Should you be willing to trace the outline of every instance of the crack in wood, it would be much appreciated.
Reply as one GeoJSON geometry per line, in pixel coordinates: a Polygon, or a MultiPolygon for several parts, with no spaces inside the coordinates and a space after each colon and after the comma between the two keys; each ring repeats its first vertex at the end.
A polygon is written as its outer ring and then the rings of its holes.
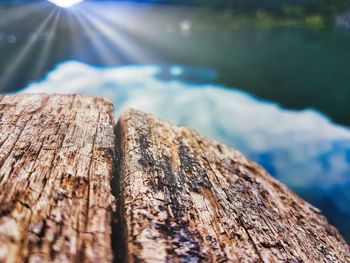
{"type": "Polygon", "coordinates": [[[139,111],[131,110],[123,114],[114,128],[113,107],[108,99],[78,95],[53,95],[28,94],[24,95],[0,95],[0,262],[143,262],[150,263],[167,262],[171,263],[194,262],[286,262],[290,263],[311,262],[350,262],[349,247],[334,227],[330,226],[318,209],[312,207],[270,176],[259,166],[244,157],[241,153],[186,128],[173,125],[139,111]]]}

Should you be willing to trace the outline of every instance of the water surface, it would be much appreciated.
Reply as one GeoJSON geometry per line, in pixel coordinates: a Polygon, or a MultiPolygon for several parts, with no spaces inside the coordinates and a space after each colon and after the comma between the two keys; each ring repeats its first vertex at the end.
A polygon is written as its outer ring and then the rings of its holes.
{"type": "Polygon", "coordinates": [[[87,2],[71,9],[55,11],[58,18],[52,18],[41,33],[34,32],[55,8],[51,5],[19,6],[14,5],[0,15],[0,85],[2,91],[15,91],[25,86],[30,82],[40,79],[57,64],[67,60],[78,60],[92,65],[111,66],[138,64],[184,65],[208,68],[217,72],[217,77],[209,81],[243,89],[263,98],[271,100],[293,109],[315,108],[325,113],[338,123],[350,125],[349,107],[350,95],[350,30],[331,24],[319,27],[309,27],[296,24],[281,25],[268,23],[242,24],[224,12],[216,12],[206,13],[197,8],[161,5],[103,2],[87,2]],[[31,43],[33,43],[24,56],[21,51],[31,43]],[[7,68],[14,64],[18,64],[12,71],[7,68]]]}
{"type": "Polygon", "coordinates": [[[115,104],[117,117],[126,108],[135,108],[145,111],[172,122],[194,128],[209,136],[238,149],[263,166],[275,177],[283,182],[312,204],[322,210],[331,222],[338,227],[346,238],[350,239],[350,213],[348,208],[350,201],[350,129],[331,123],[328,117],[314,110],[295,111],[286,109],[275,103],[264,101],[233,87],[226,87],[215,84],[205,84],[186,81],[190,76],[195,76],[199,79],[202,74],[207,75],[206,70],[173,66],[133,66],[110,68],[97,68],[73,61],[62,64],[47,76],[43,81],[30,85],[24,92],[82,93],[110,97],[115,104]]]}

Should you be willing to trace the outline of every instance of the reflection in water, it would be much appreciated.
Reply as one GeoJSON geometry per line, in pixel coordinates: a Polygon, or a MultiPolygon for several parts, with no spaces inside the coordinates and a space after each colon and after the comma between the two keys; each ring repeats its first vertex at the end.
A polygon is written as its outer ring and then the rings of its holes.
{"type": "Polygon", "coordinates": [[[2,9],[3,4],[0,0],[0,91],[15,91],[31,82],[39,79],[56,64],[69,60],[78,60],[92,65],[117,66],[128,64],[191,65],[215,69],[218,73],[216,81],[229,86],[239,86],[260,97],[281,103],[284,106],[296,109],[312,107],[320,110],[339,123],[350,125],[349,105],[350,95],[349,83],[350,53],[350,31],[346,26],[347,20],[345,15],[338,17],[338,26],[343,25],[343,29],[337,28],[332,24],[326,27],[312,28],[292,23],[288,25],[265,23],[263,19],[259,25],[242,25],[244,21],[249,24],[249,18],[240,18],[223,11],[203,12],[201,8],[196,7],[103,1],[86,1],[68,9],[60,9],[46,1],[41,1],[24,5],[14,5],[7,9],[2,9]]]}
{"type": "Polygon", "coordinates": [[[209,81],[208,75],[213,74],[204,69],[189,69],[178,66],[169,67],[151,66],[132,66],[112,68],[98,68],[75,62],[66,62],[53,71],[43,81],[30,85],[24,92],[82,93],[110,97],[116,105],[118,115],[125,108],[133,107],[152,113],[167,120],[194,128],[207,135],[237,148],[264,166],[277,178],[284,182],[298,193],[325,213],[333,224],[337,225],[347,239],[350,240],[350,230],[349,226],[350,214],[348,207],[350,200],[350,131],[343,127],[333,124],[328,118],[313,110],[296,111],[286,110],[273,103],[259,100],[244,92],[234,89],[229,89],[212,84],[202,84],[209,81]]]}

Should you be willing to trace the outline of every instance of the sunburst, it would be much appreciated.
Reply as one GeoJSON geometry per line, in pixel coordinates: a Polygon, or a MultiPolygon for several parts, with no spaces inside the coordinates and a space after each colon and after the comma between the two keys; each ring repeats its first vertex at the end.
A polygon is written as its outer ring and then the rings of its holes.
{"type": "Polygon", "coordinates": [[[47,1],[51,2],[60,7],[67,8],[68,8],[81,2],[83,2],[83,0],[49,0],[47,1]]]}

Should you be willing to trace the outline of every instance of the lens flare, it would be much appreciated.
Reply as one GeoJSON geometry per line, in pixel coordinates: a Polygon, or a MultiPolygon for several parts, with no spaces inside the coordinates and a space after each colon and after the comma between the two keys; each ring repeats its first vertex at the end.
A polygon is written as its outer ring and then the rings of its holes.
{"type": "Polygon", "coordinates": [[[51,2],[60,7],[67,8],[68,8],[83,1],[84,0],[49,0],[47,1],[51,2]]]}

